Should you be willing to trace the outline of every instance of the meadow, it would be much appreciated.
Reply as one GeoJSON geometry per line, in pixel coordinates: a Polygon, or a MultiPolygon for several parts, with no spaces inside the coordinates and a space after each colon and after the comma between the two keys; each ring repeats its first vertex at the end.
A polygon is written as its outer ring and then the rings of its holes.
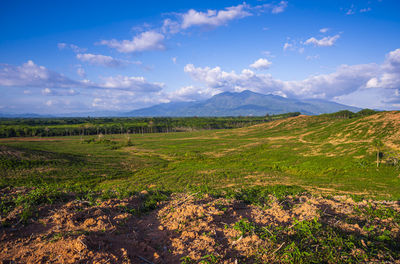
{"type": "MultiPolygon", "coordinates": [[[[355,115],[343,112],[329,115],[311,116],[296,116],[234,129],[202,130],[184,132],[63,136],[59,137],[30,137],[4,138],[0,140],[0,185],[2,189],[1,204],[2,219],[19,206],[19,224],[28,223],[39,216],[37,212],[40,206],[67,202],[72,200],[87,201],[92,207],[110,199],[124,199],[145,193],[141,206],[125,210],[136,216],[145,215],[176,194],[191,194],[210,197],[238,200],[250,204],[268,208],[273,201],[284,208],[289,198],[290,209],[301,200],[294,198],[305,194],[326,199],[336,196],[350,197],[355,201],[371,201],[362,205],[352,204],[352,213],[366,217],[361,221],[366,229],[372,227],[375,236],[364,236],[362,241],[371,241],[374,246],[366,250],[364,255],[339,260],[332,255],[327,259],[328,249],[335,246],[338,251],[346,242],[361,246],[360,237],[350,238],[338,234],[335,230],[313,218],[306,222],[294,220],[283,229],[270,226],[270,234],[258,225],[243,218],[230,227],[243,235],[256,235],[271,242],[269,254],[277,252],[286,243],[277,262],[350,262],[360,259],[388,259],[399,256],[399,244],[393,240],[398,235],[386,232],[381,223],[371,222],[376,216],[380,219],[392,219],[398,227],[400,219],[400,213],[391,208],[378,207],[379,201],[398,201],[400,197],[400,167],[398,162],[400,145],[400,112],[384,112],[355,115]],[[316,243],[326,244],[325,253],[310,256],[307,247],[316,243]],[[299,245],[288,244],[293,238],[291,233],[294,226],[299,231],[299,245]],[[330,244],[323,239],[327,234],[338,239],[330,244]],[[378,139],[384,144],[380,147],[374,146],[374,139],[378,139]],[[386,250],[390,253],[382,258],[378,256],[386,250]],[[386,234],[382,241],[376,238],[386,234]]],[[[182,263],[197,263],[203,256],[192,255],[181,259],[182,263]]],[[[217,263],[222,253],[206,257],[204,263],[217,263]]],[[[252,263],[262,259],[251,255],[252,263]]],[[[12,222],[2,221],[3,226],[11,226],[12,222]]]]}
{"type": "Polygon", "coordinates": [[[301,186],[312,191],[324,193],[346,193],[381,199],[395,200],[400,198],[399,164],[388,163],[388,159],[398,157],[396,152],[399,145],[398,130],[400,115],[395,112],[355,118],[339,118],[332,116],[301,116],[237,129],[219,130],[206,130],[178,133],[118,134],[95,136],[86,136],[13,138],[1,140],[1,186],[27,186],[31,187],[50,186],[60,189],[86,188],[95,191],[119,189],[133,192],[151,188],[175,192],[179,192],[195,188],[217,189],[226,187],[239,188],[248,186],[281,184],[301,186]],[[376,167],[376,150],[371,142],[378,137],[385,142],[385,149],[381,152],[386,160],[376,167]]]}

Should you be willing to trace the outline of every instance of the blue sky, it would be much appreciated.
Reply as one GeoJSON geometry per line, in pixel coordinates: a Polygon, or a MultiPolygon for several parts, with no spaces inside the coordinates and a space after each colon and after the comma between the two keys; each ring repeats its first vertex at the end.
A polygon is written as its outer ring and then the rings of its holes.
{"type": "Polygon", "coordinates": [[[106,111],[127,111],[164,102],[198,100],[207,98],[224,91],[239,92],[245,90],[294,98],[320,98],[360,107],[387,109],[400,109],[400,17],[398,13],[400,2],[395,0],[345,1],[302,1],[298,0],[272,1],[95,1],[4,1],[0,2],[0,113],[36,113],[45,114],[106,111]]]}

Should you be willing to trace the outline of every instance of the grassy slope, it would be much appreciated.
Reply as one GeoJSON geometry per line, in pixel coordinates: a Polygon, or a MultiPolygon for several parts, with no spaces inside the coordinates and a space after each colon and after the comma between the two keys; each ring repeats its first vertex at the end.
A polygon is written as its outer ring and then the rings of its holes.
{"type": "Polygon", "coordinates": [[[0,145],[8,145],[7,149],[2,151],[2,185],[41,185],[46,184],[77,188],[114,189],[119,187],[131,190],[138,190],[151,187],[176,191],[183,191],[189,186],[203,185],[211,188],[238,187],[253,185],[286,184],[298,185],[317,192],[349,193],[388,199],[400,199],[400,170],[396,167],[383,164],[377,169],[374,162],[376,155],[371,143],[374,138],[381,137],[385,145],[384,153],[400,149],[400,112],[385,112],[366,117],[350,119],[335,119],[324,116],[301,116],[240,129],[181,133],[130,135],[133,146],[125,146],[126,135],[117,135],[107,136],[114,142],[92,143],[80,143],[80,137],[63,137],[50,139],[5,139],[0,141],[0,145]],[[38,162],[21,162],[26,160],[38,162]]]}

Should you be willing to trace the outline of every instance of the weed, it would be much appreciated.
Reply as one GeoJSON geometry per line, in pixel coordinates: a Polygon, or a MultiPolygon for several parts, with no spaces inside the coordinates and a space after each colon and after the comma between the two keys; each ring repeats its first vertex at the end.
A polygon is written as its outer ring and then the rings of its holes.
{"type": "Polygon", "coordinates": [[[254,232],[256,228],[254,224],[250,222],[246,219],[242,219],[240,220],[234,224],[234,229],[239,231],[241,232],[241,236],[243,236],[243,237],[250,234],[254,233],[254,232]]]}
{"type": "Polygon", "coordinates": [[[196,262],[188,256],[185,256],[180,259],[181,263],[182,264],[193,264],[196,262]]]}
{"type": "Polygon", "coordinates": [[[200,259],[199,263],[210,264],[217,264],[220,258],[220,257],[213,254],[207,254],[209,255],[202,256],[200,259]]]}

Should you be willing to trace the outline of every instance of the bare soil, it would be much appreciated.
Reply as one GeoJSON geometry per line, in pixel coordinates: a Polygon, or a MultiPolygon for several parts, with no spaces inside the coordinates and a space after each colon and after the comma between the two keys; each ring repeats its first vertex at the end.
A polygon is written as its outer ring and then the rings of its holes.
{"type": "MultiPolygon", "coordinates": [[[[112,199],[91,205],[86,201],[72,201],[63,204],[43,206],[39,208],[38,215],[24,225],[19,222],[18,211],[22,208],[15,208],[2,222],[9,222],[9,226],[0,228],[0,263],[180,263],[183,257],[188,257],[197,263],[206,255],[218,256],[218,263],[254,263],[253,257],[262,248],[270,249],[260,256],[264,263],[278,263],[282,261],[273,253],[282,249],[255,234],[242,235],[234,226],[240,219],[245,219],[259,226],[294,226],[293,218],[301,221],[310,220],[317,217],[326,223],[349,232],[362,234],[366,232],[357,224],[345,220],[352,216],[362,222],[364,217],[356,214],[354,210],[355,206],[366,206],[367,201],[357,202],[346,196],[337,196],[330,199],[308,195],[293,197],[289,196],[283,201],[278,201],[272,197],[269,206],[263,208],[258,206],[246,204],[238,200],[222,198],[216,199],[206,195],[198,196],[194,194],[176,194],[168,201],[160,203],[158,209],[141,216],[130,213],[140,206],[140,197],[133,197],[125,199],[112,199]]],[[[400,239],[399,225],[389,219],[375,221],[386,221],[385,227],[396,237],[400,239]]],[[[400,212],[400,206],[395,202],[368,202],[374,206],[383,205],[400,212]]],[[[397,259],[392,263],[400,263],[397,259]]]]}

